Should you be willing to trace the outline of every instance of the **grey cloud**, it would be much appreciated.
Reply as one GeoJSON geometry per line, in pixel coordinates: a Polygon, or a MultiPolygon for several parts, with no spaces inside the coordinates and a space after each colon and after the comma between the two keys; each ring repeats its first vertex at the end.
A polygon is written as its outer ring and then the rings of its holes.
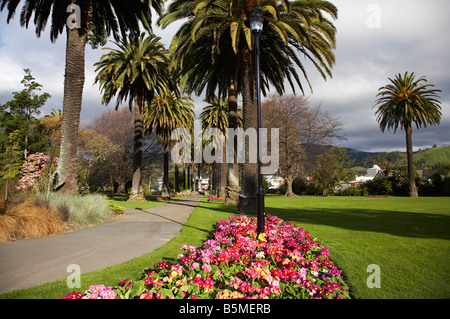
{"type": "MultiPolygon", "coordinates": [[[[313,95],[306,89],[306,93],[312,105],[322,104],[322,108],[345,123],[344,132],[348,140],[340,142],[344,146],[367,151],[394,150],[405,150],[404,131],[381,133],[376,122],[374,105],[378,88],[388,83],[388,77],[394,77],[398,72],[413,71],[419,76],[425,75],[429,81],[441,90],[442,110],[443,115],[440,125],[413,132],[414,149],[450,143],[450,76],[447,70],[450,64],[450,42],[446,38],[450,25],[448,18],[450,4],[449,0],[435,0],[427,2],[414,0],[353,0],[331,0],[339,9],[339,18],[336,22],[337,35],[336,63],[333,69],[333,78],[324,81],[311,64],[305,61],[308,75],[313,87],[313,95]],[[367,19],[370,13],[366,10],[370,4],[377,4],[381,10],[381,28],[368,28],[367,19]]],[[[31,68],[38,82],[44,85],[44,91],[51,93],[52,97],[43,110],[54,108],[62,108],[62,102],[65,56],[65,33],[54,44],[50,43],[47,29],[38,40],[31,24],[28,30],[20,28],[17,17],[7,25],[4,11],[0,15],[0,100],[1,104],[11,98],[11,92],[23,89],[20,81],[23,76],[22,68],[31,68]]],[[[93,85],[95,74],[94,64],[105,51],[92,49],[86,46],[86,82],[84,87],[83,104],[81,119],[83,124],[115,105],[105,106],[101,104],[101,93],[97,85],[93,85]]],[[[156,27],[155,32],[162,37],[162,41],[168,46],[179,25],[175,25],[163,30],[156,27]]],[[[203,97],[193,96],[197,117],[204,106],[203,97]]]]}

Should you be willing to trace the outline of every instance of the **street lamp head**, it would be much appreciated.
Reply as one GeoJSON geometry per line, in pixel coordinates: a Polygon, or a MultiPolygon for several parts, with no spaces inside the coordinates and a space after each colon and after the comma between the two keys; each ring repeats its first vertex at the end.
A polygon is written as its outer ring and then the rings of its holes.
{"type": "Polygon", "coordinates": [[[262,32],[264,23],[264,18],[261,14],[258,7],[256,7],[254,11],[250,17],[249,18],[250,27],[252,35],[253,34],[259,34],[262,32]]]}

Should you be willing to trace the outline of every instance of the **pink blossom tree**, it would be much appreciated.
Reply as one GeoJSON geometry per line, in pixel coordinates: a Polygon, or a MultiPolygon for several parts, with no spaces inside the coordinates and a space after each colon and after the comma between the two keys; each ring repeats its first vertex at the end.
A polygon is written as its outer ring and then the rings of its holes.
{"type": "Polygon", "coordinates": [[[48,183],[51,173],[53,169],[57,164],[58,158],[52,158],[48,155],[38,152],[28,156],[22,166],[20,173],[22,174],[22,178],[18,182],[17,189],[22,190],[28,190],[43,191],[48,183]]]}

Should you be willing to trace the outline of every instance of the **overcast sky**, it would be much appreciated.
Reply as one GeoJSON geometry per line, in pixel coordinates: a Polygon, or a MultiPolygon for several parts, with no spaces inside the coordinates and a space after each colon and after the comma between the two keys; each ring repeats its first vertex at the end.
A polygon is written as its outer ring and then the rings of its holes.
{"type": "MultiPolygon", "coordinates": [[[[414,72],[418,77],[426,76],[427,80],[440,90],[442,117],[440,125],[413,131],[413,140],[414,150],[439,145],[450,145],[450,24],[449,19],[450,1],[446,0],[370,0],[331,0],[339,9],[339,16],[335,24],[337,31],[336,63],[333,69],[333,78],[324,81],[311,65],[306,62],[307,72],[313,86],[313,93],[306,89],[305,94],[313,106],[319,104],[334,117],[338,117],[344,124],[345,141],[338,141],[342,146],[367,151],[380,151],[405,150],[405,137],[403,131],[381,133],[377,124],[373,109],[378,89],[388,83],[388,77],[394,78],[397,73],[414,72]]],[[[52,109],[62,109],[62,104],[66,37],[63,33],[55,43],[51,44],[48,30],[39,38],[35,37],[34,26],[31,22],[29,29],[21,28],[18,19],[19,13],[10,23],[6,25],[6,14],[4,10],[0,15],[0,105],[12,98],[12,92],[22,90],[23,68],[30,68],[34,77],[52,97],[43,108],[43,113],[48,112],[52,109]]],[[[81,116],[82,124],[86,124],[93,118],[114,107],[114,102],[109,106],[101,105],[101,94],[97,85],[93,86],[95,74],[93,65],[106,51],[100,49],[92,50],[88,44],[86,48],[86,78],[81,116]]],[[[161,30],[155,28],[155,32],[168,47],[177,26],[161,30]]],[[[201,97],[193,96],[198,116],[204,104],[201,97]]]]}

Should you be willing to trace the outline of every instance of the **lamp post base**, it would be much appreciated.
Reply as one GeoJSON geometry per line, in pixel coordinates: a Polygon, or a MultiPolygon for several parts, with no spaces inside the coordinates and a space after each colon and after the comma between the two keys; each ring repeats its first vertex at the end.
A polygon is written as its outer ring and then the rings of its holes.
{"type": "Polygon", "coordinates": [[[245,196],[241,194],[239,194],[238,210],[239,214],[252,215],[256,215],[257,209],[257,197],[253,195],[254,196],[245,196]]]}
{"type": "Polygon", "coordinates": [[[256,195],[257,201],[256,205],[257,217],[257,231],[258,235],[261,234],[265,233],[265,220],[264,212],[265,208],[264,201],[264,191],[262,187],[260,185],[257,190],[256,195]]]}

